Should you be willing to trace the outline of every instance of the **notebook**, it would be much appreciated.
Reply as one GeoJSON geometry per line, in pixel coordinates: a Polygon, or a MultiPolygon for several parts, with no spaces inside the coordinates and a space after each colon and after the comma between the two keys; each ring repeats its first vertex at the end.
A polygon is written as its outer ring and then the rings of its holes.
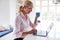
{"type": "Polygon", "coordinates": [[[45,30],[40,30],[32,34],[38,36],[46,37],[54,25],[52,22],[47,29],[48,30],[43,31],[45,30]]]}

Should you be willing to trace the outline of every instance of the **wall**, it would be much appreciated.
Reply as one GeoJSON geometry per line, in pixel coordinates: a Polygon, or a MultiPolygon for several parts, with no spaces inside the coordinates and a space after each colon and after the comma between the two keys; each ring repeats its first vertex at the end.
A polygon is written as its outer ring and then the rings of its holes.
{"type": "Polygon", "coordinates": [[[0,25],[10,25],[14,26],[15,18],[16,14],[15,16],[16,12],[15,9],[16,11],[16,0],[0,0],[0,25]]]}
{"type": "Polygon", "coordinates": [[[10,23],[9,20],[10,19],[9,14],[9,0],[0,0],[0,25],[6,25],[10,23]]]}
{"type": "Polygon", "coordinates": [[[9,7],[10,11],[9,9],[10,13],[10,23],[14,28],[15,23],[16,11],[16,0],[9,0],[9,7]]]}

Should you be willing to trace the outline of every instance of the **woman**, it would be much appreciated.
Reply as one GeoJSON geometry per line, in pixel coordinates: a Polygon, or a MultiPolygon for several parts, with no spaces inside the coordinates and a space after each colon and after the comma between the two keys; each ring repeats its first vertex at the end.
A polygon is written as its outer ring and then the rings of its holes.
{"type": "Polygon", "coordinates": [[[14,40],[22,40],[27,36],[25,35],[31,34],[37,31],[35,28],[37,19],[37,17],[36,17],[33,25],[28,16],[28,14],[32,11],[33,5],[31,1],[30,1],[25,1],[23,6],[21,7],[23,7],[21,12],[20,10],[19,13],[16,18],[16,33],[15,33],[17,38],[14,40]]]}

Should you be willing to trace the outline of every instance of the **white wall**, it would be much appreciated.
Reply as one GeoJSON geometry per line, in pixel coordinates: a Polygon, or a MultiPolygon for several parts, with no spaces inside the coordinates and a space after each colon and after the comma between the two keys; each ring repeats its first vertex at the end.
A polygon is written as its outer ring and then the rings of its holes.
{"type": "Polygon", "coordinates": [[[9,13],[9,0],[0,0],[0,25],[5,25],[9,24],[9,18],[10,20],[9,13]]]}
{"type": "Polygon", "coordinates": [[[16,12],[16,0],[0,0],[0,25],[10,25],[14,26],[15,18],[16,14],[15,16],[16,12]]]}
{"type": "Polygon", "coordinates": [[[15,22],[16,12],[16,0],[9,0],[9,7],[10,11],[9,9],[10,13],[10,24],[14,27],[15,22]]]}

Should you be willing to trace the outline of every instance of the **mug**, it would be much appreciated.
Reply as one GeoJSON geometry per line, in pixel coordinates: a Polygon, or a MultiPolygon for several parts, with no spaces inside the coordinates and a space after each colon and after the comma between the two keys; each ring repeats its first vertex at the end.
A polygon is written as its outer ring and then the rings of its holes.
{"type": "Polygon", "coordinates": [[[36,17],[39,17],[40,16],[40,12],[36,12],[36,17]]]}

